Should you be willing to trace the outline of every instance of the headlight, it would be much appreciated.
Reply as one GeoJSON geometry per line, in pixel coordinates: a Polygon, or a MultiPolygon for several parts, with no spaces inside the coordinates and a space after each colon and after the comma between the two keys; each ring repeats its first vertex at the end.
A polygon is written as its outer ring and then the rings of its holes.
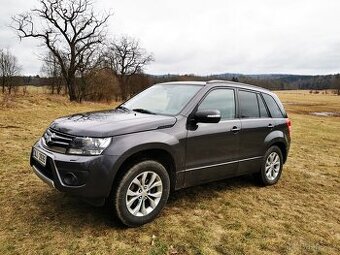
{"type": "Polygon", "coordinates": [[[100,155],[103,151],[104,149],[108,147],[111,142],[112,138],[92,138],[88,137],[80,138],[82,137],[77,137],[73,139],[73,140],[70,144],[69,148],[67,151],[68,154],[87,155],[100,155]]]}

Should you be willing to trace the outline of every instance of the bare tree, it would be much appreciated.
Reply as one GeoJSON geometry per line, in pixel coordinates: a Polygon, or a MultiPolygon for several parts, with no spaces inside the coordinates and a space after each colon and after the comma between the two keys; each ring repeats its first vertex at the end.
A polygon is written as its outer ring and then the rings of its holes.
{"type": "Polygon", "coordinates": [[[40,8],[33,9],[29,12],[17,15],[12,18],[14,23],[12,27],[17,30],[19,38],[36,38],[42,41],[57,59],[61,69],[63,77],[67,85],[70,101],[79,101],[76,85],[76,78],[80,70],[90,61],[98,46],[104,42],[106,35],[106,24],[111,14],[104,14],[100,15],[94,12],[92,4],[90,0],[40,0],[40,8]]]}
{"type": "Polygon", "coordinates": [[[340,96],[340,74],[336,74],[335,76],[334,74],[332,87],[335,89],[336,94],[340,96]]]}
{"type": "MultiPolygon", "coordinates": [[[[87,86],[91,86],[91,90],[93,90],[95,86],[93,86],[93,83],[87,81],[92,77],[92,74],[104,68],[104,67],[103,63],[104,59],[103,47],[99,47],[91,51],[89,51],[84,59],[84,62],[80,62],[79,69],[79,79],[77,85],[77,96],[80,102],[86,97],[88,96],[87,93],[88,93],[87,86]]],[[[101,87],[98,83],[98,88],[96,88],[100,91],[101,87]]]]}
{"type": "Polygon", "coordinates": [[[6,51],[1,49],[0,50],[0,73],[1,77],[2,93],[5,93],[5,89],[7,86],[8,92],[10,95],[11,93],[13,88],[16,84],[17,80],[14,76],[19,74],[20,68],[18,64],[17,58],[7,49],[6,51]]]}
{"type": "Polygon", "coordinates": [[[112,100],[116,100],[120,92],[119,83],[116,76],[112,72],[109,68],[98,68],[96,69],[92,69],[91,72],[87,72],[85,78],[87,85],[85,88],[85,93],[83,93],[83,98],[87,100],[96,101],[102,101],[104,100],[108,102],[112,100]]]}
{"type": "Polygon", "coordinates": [[[136,74],[141,74],[145,66],[154,61],[153,55],[148,53],[145,49],[141,47],[139,41],[133,38],[125,36],[122,36],[120,39],[112,41],[109,46],[108,60],[110,67],[117,76],[118,77],[122,95],[122,99],[124,100],[128,97],[130,92],[129,85],[129,81],[130,77],[136,74]]]}
{"type": "Polygon", "coordinates": [[[51,90],[51,94],[55,93],[60,94],[62,90],[63,85],[63,81],[62,72],[60,66],[56,57],[50,52],[49,51],[43,59],[43,64],[41,70],[45,76],[46,75],[49,79],[49,83],[48,81],[51,90]]]}

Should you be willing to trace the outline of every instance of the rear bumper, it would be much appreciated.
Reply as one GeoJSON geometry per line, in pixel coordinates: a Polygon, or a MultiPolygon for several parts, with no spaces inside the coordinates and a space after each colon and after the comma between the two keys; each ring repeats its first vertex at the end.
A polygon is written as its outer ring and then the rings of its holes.
{"type": "Polygon", "coordinates": [[[44,166],[35,159],[31,154],[30,161],[33,171],[37,176],[51,187],[63,192],[70,193],[74,195],[86,198],[104,198],[109,196],[115,174],[115,164],[118,159],[118,156],[105,155],[91,156],[68,155],[54,152],[48,150],[42,145],[42,141],[40,140],[32,147],[39,150],[47,156],[46,166],[44,166]]]}

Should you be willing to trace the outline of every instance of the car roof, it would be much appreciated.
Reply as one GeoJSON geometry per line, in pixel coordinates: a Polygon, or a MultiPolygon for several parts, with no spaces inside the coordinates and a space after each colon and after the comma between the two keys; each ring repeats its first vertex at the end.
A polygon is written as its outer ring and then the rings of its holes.
{"type": "Polygon", "coordinates": [[[178,85],[182,84],[189,85],[196,85],[213,87],[218,86],[228,86],[240,88],[254,90],[268,93],[272,93],[269,90],[258,86],[248,84],[237,82],[230,81],[224,80],[210,80],[208,81],[181,81],[167,82],[161,83],[159,84],[174,85],[178,85]]]}

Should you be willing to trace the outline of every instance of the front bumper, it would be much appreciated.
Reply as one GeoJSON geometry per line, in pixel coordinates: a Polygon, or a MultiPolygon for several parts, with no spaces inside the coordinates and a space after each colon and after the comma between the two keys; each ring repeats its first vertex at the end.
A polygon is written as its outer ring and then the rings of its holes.
{"type": "Polygon", "coordinates": [[[33,172],[42,180],[52,188],[56,188],[55,187],[54,181],[46,176],[41,172],[40,171],[35,165],[32,165],[33,172]]]}
{"type": "Polygon", "coordinates": [[[46,166],[44,166],[35,159],[31,152],[30,163],[34,173],[41,179],[51,187],[55,188],[60,191],[70,193],[74,195],[86,198],[103,198],[109,196],[116,170],[115,169],[115,164],[118,160],[118,156],[110,155],[87,156],[69,155],[53,152],[45,148],[42,143],[43,143],[41,138],[33,147],[40,151],[47,156],[46,166]]]}

